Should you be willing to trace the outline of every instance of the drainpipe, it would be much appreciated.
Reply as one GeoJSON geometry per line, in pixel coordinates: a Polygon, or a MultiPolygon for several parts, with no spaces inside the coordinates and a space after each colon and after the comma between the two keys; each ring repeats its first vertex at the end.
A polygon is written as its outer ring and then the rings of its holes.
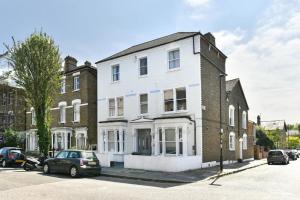
{"type": "Polygon", "coordinates": [[[194,147],[195,155],[197,155],[197,147],[196,144],[197,146],[196,138],[197,134],[196,133],[196,121],[191,119],[189,120],[192,121],[194,126],[194,147]]]}

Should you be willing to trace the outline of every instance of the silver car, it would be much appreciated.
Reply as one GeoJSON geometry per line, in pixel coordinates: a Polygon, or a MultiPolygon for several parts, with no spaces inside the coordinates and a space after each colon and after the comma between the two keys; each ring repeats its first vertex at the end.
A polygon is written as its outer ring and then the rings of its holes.
{"type": "Polygon", "coordinates": [[[270,150],[268,154],[267,161],[269,165],[271,164],[278,163],[285,164],[289,164],[289,156],[282,150],[270,150]]]}

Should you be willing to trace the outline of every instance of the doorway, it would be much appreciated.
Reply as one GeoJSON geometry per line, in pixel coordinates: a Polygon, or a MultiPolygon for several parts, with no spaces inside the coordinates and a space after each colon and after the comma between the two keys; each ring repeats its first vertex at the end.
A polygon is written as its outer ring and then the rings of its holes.
{"type": "Polygon", "coordinates": [[[151,129],[137,129],[137,133],[138,137],[137,136],[138,148],[138,153],[141,155],[151,155],[152,150],[151,143],[152,138],[151,137],[151,129]]]}

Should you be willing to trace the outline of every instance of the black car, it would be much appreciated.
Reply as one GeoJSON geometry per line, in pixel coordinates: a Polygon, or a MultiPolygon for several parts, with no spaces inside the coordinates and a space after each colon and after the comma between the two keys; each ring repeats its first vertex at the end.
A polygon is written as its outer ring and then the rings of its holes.
{"type": "Polygon", "coordinates": [[[4,147],[0,149],[0,163],[2,167],[5,167],[13,165],[18,165],[23,163],[25,158],[24,153],[23,155],[22,150],[21,148],[13,147],[4,147]]]}
{"type": "Polygon", "coordinates": [[[269,165],[275,163],[289,164],[289,158],[287,154],[282,150],[272,150],[268,152],[267,162],[269,165]]]}
{"type": "Polygon", "coordinates": [[[286,150],[286,152],[290,159],[295,160],[297,160],[298,156],[297,157],[297,152],[293,150],[286,150]]]}
{"type": "Polygon", "coordinates": [[[70,174],[71,177],[77,177],[81,175],[87,175],[91,174],[96,175],[100,175],[101,171],[101,167],[99,161],[96,156],[94,152],[90,151],[72,150],[66,150],[59,152],[56,156],[56,157],[45,160],[43,168],[43,172],[46,174],[51,173],[63,173],[70,174]]]}

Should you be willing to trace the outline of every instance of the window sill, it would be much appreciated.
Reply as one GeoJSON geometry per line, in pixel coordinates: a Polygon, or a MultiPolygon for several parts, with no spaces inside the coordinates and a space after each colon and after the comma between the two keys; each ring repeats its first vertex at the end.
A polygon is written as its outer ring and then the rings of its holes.
{"type": "Polygon", "coordinates": [[[114,119],[114,120],[117,119],[124,119],[124,116],[109,116],[108,118],[109,120],[114,119]]]}
{"type": "Polygon", "coordinates": [[[72,121],[72,123],[80,123],[80,121],[72,121]]]}
{"type": "Polygon", "coordinates": [[[71,91],[73,92],[76,92],[81,90],[79,89],[75,90],[71,91]]]}
{"type": "Polygon", "coordinates": [[[116,81],[112,81],[111,84],[116,84],[120,83],[120,80],[116,81]]]}
{"type": "Polygon", "coordinates": [[[185,114],[189,112],[186,110],[181,110],[179,111],[169,111],[162,113],[162,115],[166,115],[177,114],[185,114]]]}
{"type": "Polygon", "coordinates": [[[169,66],[167,72],[171,72],[180,71],[181,69],[181,67],[175,68],[170,69],[169,66]]]}
{"type": "Polygon", "coordinates": [[[139,75],[138,79],[139,78],[147,78],[148,76],[148,74],[144,75],[139,75]]]}
{"type": "Polygon", "coordinates": [[[229,149],[229,151],[235,151],[235,149],[229,149]]]}

